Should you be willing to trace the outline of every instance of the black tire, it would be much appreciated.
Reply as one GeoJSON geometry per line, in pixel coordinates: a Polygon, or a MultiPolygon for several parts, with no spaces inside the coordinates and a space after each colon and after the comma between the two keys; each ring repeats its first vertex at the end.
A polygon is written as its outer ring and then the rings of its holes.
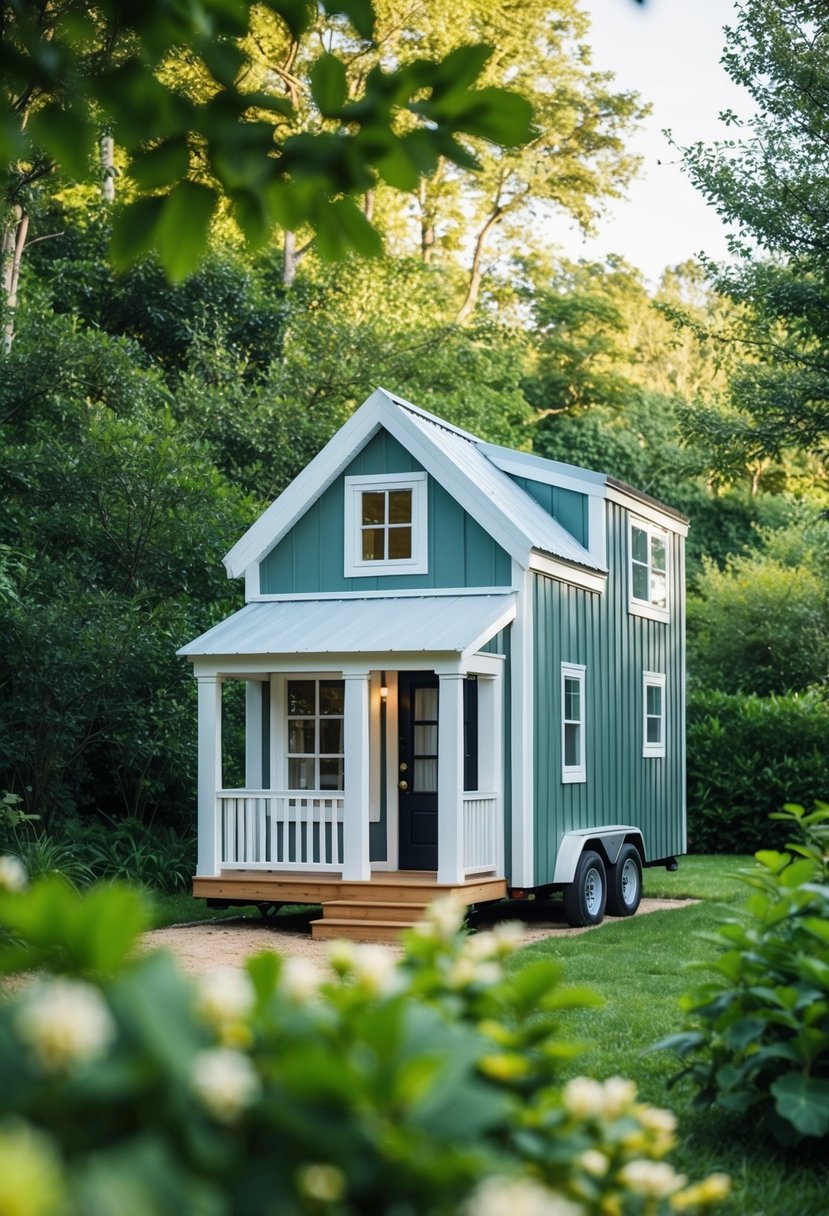
{"type": "Polygon", "coordinates": [[[633,844],[625,844],[622,848],[615,864],[609,868],[606,910],[608,915],[616,917],[628,917],[634,915],[638,909],[642,895],[642,864],[638,849],[633,844]]]}
{"type": "Polygon", "coordinates": [[[570,927],[586,927],[600,924],[604,917],[607,897],[607,877],[604,862],[599,854],[591,850],[584,850],[580,856],[572,882],[564,887],[563,896],[565,916],[570,927]]]}

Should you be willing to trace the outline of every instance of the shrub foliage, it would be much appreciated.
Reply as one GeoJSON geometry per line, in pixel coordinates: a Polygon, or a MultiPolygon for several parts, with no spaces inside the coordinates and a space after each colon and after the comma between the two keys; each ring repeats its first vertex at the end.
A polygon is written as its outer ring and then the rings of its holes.
{"type": "Polygon", "coordinates": [[[689,1061],[676,1079],[686,1076],[698,1087],[697,1104],[717,1103],[755,1126],[759,1121],[782,1143],[805,1137],[829,1138],[829,805],[822,803],[810,814],[793,804],[774,817],[799,829],[799,840],[782,851],[766,850],[756,853],[756,868],[744,871],[744,879],[752,889],[743,917],[725,922],[714,936],[721,950],[714,966],[715,976],[686,998],[687,1029],[663,1042],[689,1061]]]}
{"type": "Polygon", "coordinates": [[[359,1213],[484,1216],[511,1210],[547,1216],[666,1216],[669,1211],[707,1212],[727,1190],[727,1180],[716,1175],[690,1187],[665,1159],[675,1141],[673,1115],[641,1104],[631,1081],[557,1080],[562,1059],[573,1053],[556,1032],[559,1011],[589,1001],[589,993],[561,986],[558,964],[543,960],[509,974],[501,966],[517,939],[506,927],[469,938],[458,933],[463,908],[437,903],[420,933],[412,933],[400,965],[382,946],[335,945],[325,975],[306,961],[263,954],[239,970],[215,971],[194,984],[162,953],[134,955],[135,937],[144,919],[137,895],[116,885],[78,894],[54,877],[25,890],[19,861],[0,858],[0,933],[5,923],[6,946],[0,945],[0,971],[38,968],[37,978],[18,987],[0,1009],[0,1210],[105,1216],[116,1210],[145,1216],[259,1214],[355,1216],[359,1213]]]}
{"type": "Polygon", "coordinates": [[[829,703],[819,690],[800,694],[766,697],[709,692],[692,694],[688,703],[687,772],[689,851],[696,853],[752,853],[767,843],[783,848],[787,830],[782,826],[769,836],[768,817],[791,797],[808,806],[827,795],[829,784],[826,747],[829,742],[829,703]]]}

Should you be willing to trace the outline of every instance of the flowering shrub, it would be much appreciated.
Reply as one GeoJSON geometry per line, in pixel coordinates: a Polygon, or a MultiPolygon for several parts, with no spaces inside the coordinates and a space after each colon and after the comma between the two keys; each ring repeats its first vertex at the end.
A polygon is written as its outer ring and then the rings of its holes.
{"type": "Polygon", "coordinates": [[[800,839],[781,852],[768,850],[755,853],[757,866],[741,875],[753,890],[742,917],[725,922],[713,937],[721,949],[713,967],[716,976],[685,998],[686,1029],[661,1043],[690,1061],[674,1080],[689,1077],[698,1088],[698,1105],[717,1104],[750,1120],[752,1129],[760,1122],[785,1144],[801,1137],[829,1138],[829,805],[818,803],[812,814],[792,804],[775,817],[798,829],[800,839]]]}
{"type": "Polygon", "coordinates": [[[238,970],[217,970],[193,983],[166,953],[133,954],[143,915],[137,895],[118,886],[79,894],[53,878],[21,890],[17,868],[6,865],[0,912],[7,939],[0,952],[0,971],[38,967],[37,979],[13,986],[0,1008],[0,1210],[26,1216],[133,1216],[361,1216],[365,1213],[435,1216],[650,1216],[709,1210],[728,1189],[720,1175],[690,1186],[665,1159],[675,1142],[675,1117],[640,1103],[631,1081],[558,1080],[561,1061],[573,1052],[556,1031],[556,1012],[593,999],[584,991],[562,986],[558,965],[539,961],[508,975],[501,964],[520,939],[511,925],[469,937],[461,934],[462,907],[436,902],[399,962],[382,946],[335,943],[325,973],[304,961],[263,953],[238,970]]]}

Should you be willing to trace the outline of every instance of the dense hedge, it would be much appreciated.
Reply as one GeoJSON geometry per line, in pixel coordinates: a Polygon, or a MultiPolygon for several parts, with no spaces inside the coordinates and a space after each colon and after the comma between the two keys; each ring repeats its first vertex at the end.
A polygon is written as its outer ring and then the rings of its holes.
{"type": "Polygon", "coordinates": [[[782,847],[786,842],[786,828],[768,821],[768,815],[793,801],[810,807],[815,800],[829,800],[829,700],[817,690],[805,693],[766,697],[706,692],[691,694],[688,703],[688,837],[690,853],[752,853],[761,848],[782,847]]]}

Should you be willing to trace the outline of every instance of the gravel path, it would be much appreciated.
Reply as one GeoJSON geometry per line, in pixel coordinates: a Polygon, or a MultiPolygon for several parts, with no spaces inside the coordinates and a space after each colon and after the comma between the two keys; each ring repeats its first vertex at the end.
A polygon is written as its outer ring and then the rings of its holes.
{"type": "MultiPolygon", "coordinates": [[[[301,956],[325,964],[328,942],[313,940],[310,935],[310,921],[320,915],[316,910],[264,920],[238,918],[177,925],[149,932],[143,940],[147,948],[168,948],[175,953],[183,970],[191,974],[197,974],[219,966],[242,965],[247,956],[270,949],[282,955],[301,956]]],[[[498,919],[521,919],[525,925],[525,945],[552,936],[585,932],[590,930],[569,928],[564,922],[560,903],[539,903],[507,908],[479,909],[475,923],[485,928],[498,919]]],[[[697,901],[643,899],[637,915],[687,906],[697,901]]],[[[391,944],[390,949],[400,952],[400,947],[391,944]]]]}

